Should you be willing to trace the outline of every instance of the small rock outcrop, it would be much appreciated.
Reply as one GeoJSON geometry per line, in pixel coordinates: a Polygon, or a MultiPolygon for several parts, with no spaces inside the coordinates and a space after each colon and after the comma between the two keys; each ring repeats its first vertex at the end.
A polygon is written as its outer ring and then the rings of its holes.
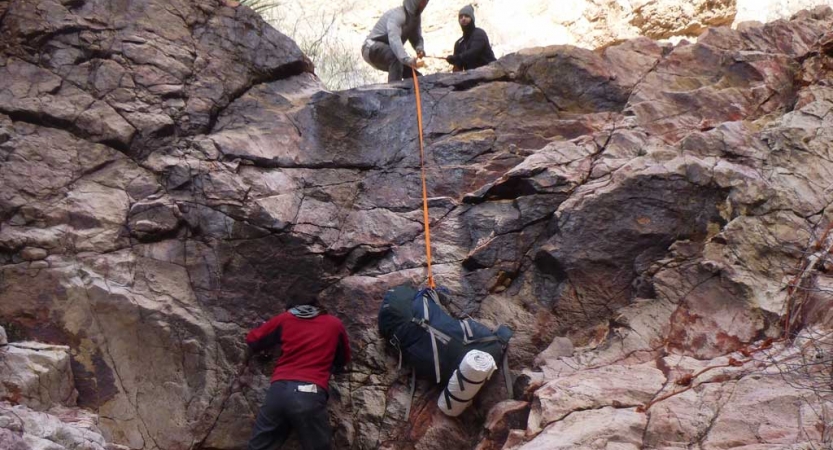
{"type": "Polygon", "coordinates": [[[77,393],[75,389],[70,366],[69,348],[65,346],[50,345],[31,342],[14,342],[7,345],[5,328],[0,327],[0,383],[0,444],[4,450],[127,450],[117,445],[108,444],[97,426],[99,417],[76,407],[77,393]]]}
{"type": "Polygon", "coordinates": [[[16,342],[2,347],[0,355],[0,363],[4,369],[0,386],[0,399],[24,404],[28,407],[37,410],[45,410],[57,405],[70,406],[75,404],[77,395],[70,366],[69,347],[29,342],[16,342]]]}

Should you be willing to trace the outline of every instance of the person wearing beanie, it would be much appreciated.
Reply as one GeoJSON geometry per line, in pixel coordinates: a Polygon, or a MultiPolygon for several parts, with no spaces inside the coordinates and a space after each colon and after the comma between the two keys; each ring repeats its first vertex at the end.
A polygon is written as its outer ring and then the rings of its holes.
{"type": "Polygon", "coordinates": [[[276,365],[270,380],[271,384],[257,417],[247,450],[272,450],[281,448],[292,430],[296,430],[302,449],[307,450],[327,450],[332,448],[332,435],[327,409],[328,392],[330,374],[341,372],[349,361],[351,354],[347,334],[341,321],[319,306],[316,297],[298,297],[287,304],[289,310],[273,317],[267,322],[248,333],[245,340],[251,352],[270,350],[279,345],[280,351],[276,365]]]}
{"type": "Polygon", "coordinates": [[[375,25],[366,39],[362,47],[362,58],[375,69],[388,72],[388,82],[400,81],[404,78],[409,78],[413,75],[411,70],[405,70],[405,65],[417,69],[425,64],[419,59],[425,56],[421,25],[421,15],[430,0],[403,0],[403,4],[384,13],[375,25]],[[416,53],[416,58],[409,55],[403,46],[406,41],[410,42],[416,53]]]}
{"type": "Polygon", "coordinates": [[[487,35],[485,31],[476,27],[475,22],[474,9],[472,5],[466,5],[460,11],[458,15],[458,22],[462,28],[463,36],[454,44],[454,54],[446,57],[446,61],[454,66],[454,71],[465,70],[471,70],[488,64],[496,60],[487,35]]]}

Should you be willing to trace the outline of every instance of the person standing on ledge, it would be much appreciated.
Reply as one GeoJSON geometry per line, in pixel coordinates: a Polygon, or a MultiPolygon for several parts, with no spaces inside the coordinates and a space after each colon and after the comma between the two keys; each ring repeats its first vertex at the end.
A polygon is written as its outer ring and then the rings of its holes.
{"type": "Polygon", "coordinates": [[[458,14],[458,20],[464,35],[454,44],[454,54],[446,57],[446,61],[454,66],[453,71],[470,70],[486,65],[496,60],[487,35],[484,30],[475,26],[475,22],[474,9],[472,5],[467,5],[462,8],[458,14]]]}
{"type": "Polygon", "coordinates": [[[266,398],[258,414],[247,450],[276,450],[282,446],[293,428],[298,434],[303,450],[330,450],[332,436],[327,409],[329,374],[341,372],[351,357],[348,337],[342,322],[319,306],[316,298],[288,301],[289,310],[272,318],[264,324],[248,333],[246,341],[250,350],[256,352],[273,348],[280,344],[280,352],[266,398]]]}
{"type": "Polygon", "coordinates": [[[429,0],[404,0],[403,5],[392,9],[384,13],[375,25],[362,46],[362,57],[369,64],[377,69],[388,73],[388,82],[393,82],[412,77],[411,70],[404,70],[405,65],[417,69],[425,64],[419,59],[425,56],[421,25],[421,14],[427,5],[429,0]],[[411,57],[404,48],[405,41],[410,42],[416,53],[416,58],[411,57]]]}

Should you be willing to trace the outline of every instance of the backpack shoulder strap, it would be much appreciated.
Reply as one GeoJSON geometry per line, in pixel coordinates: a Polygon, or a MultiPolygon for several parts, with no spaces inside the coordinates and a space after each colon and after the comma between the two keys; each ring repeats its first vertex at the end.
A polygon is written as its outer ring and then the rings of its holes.
{"type": "MultiPolygon", "coordinates": [[[[423,311],[423,319],[418,322],[423,328],[427,330],[430,336],[436,380],[437,384],[441,382],[441,377],[439,356],[437,344],[437,340],[438,336],[447,343],[450,339],[450,337],[436,329],[429,324],[430,319],[428,301],[427,295],[422,295],[423,311]]],[[[433,289],[428,289],[427,292],[436,295],[433,289]]]]}
{"type": "Polygon", "coordinates": [[[411,375],[410,387],[410,391],[406,401],[405,420],[409,422],[411,407],[413,402],[413,398],[415,393],[416,383],[416,375],[415,368],[412,368],[411,375]]]}

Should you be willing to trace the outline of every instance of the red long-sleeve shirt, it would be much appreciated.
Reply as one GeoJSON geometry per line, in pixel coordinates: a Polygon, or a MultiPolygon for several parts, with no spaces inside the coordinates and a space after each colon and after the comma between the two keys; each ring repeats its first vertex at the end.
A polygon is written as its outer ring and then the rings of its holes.
{"type": "Polygon", "coordinates": [[[351,357],[348,337],[343,325],[339,319],[328,314],[321,314],[310,319],[301,319],[287,311],[274,317],[259,327],[249,332],[246,338],[247,343],[254,352],[281,344],[281,353],[270,381],[287,380],[309,382],[327,390],[331,370],[334,365],[342,366],[347,364],[351,357]]]}

